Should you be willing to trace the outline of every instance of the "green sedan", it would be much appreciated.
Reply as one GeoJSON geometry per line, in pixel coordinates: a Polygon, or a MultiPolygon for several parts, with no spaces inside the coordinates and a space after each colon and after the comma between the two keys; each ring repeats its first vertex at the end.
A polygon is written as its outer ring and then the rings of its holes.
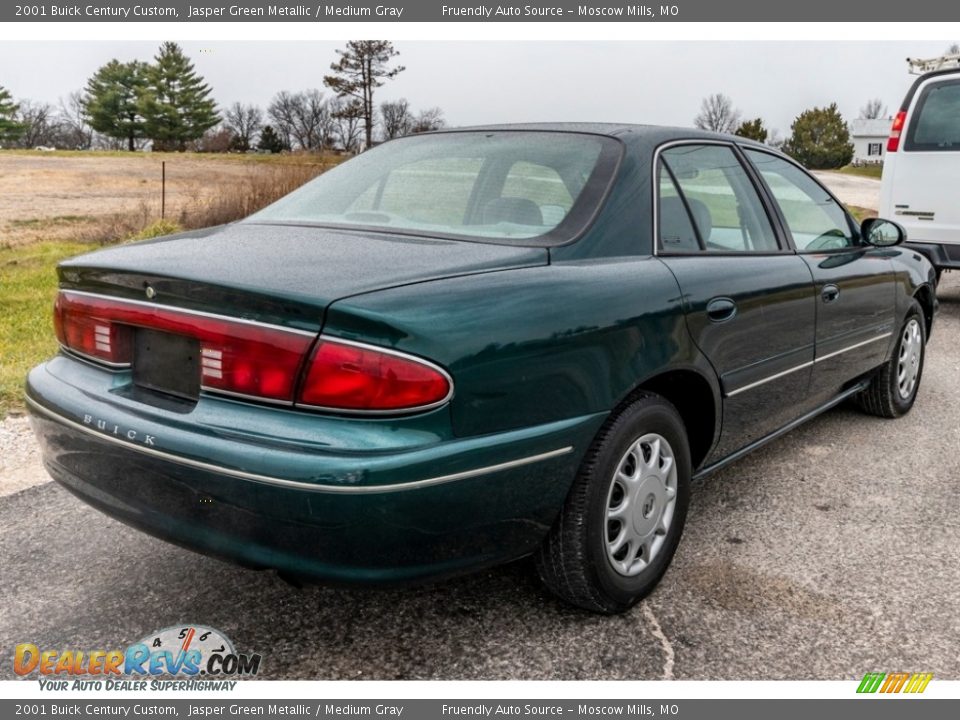
{"type": "Polygon", "coordinates": [[[242,222],[89,253],[60,264],[55,317],[61,352],[29,373],[26,397],[48,472],[82,500],[136,528],[195,550],[299,579],[355,583],[421,582],[533,555],[545,585],[566,601],[602,614],[624,611],[654,589],[678,548],[694,481],[850,397],[872,414],[897,418],[914,405],[937,303],[933,270],[926,259],[902,247],[903,229],[877,218],[858,225],[833,195],[790,158],[750,140],[689,130],[640,126],[557,124],[471,128],[393,140],[349,160],[242,222]]]}

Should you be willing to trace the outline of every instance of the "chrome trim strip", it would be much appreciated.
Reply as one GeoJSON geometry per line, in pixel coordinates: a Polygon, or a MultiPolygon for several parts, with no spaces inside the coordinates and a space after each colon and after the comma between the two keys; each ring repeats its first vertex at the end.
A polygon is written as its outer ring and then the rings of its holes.
{"type": "Polygon", "coordinates": [[[119,438],[95,430],[52,411],[26,395],[26,403],[37,412],[72,428],[125,448],[182,465],[241,479],[282,487],[312,492],[334,494],[378,494],[399,492],[424,488],[520,467],[567,454],[573,451],[572,445],[539,454],[480,468],[395,485],[351,486],[320,485],[251,473],[205,462],[182,457],[152,448],[135,445],[119,438]]]}
{"type": "Polygon", "coordinates": [[[809,367],[813,365],[815,361],[808,361],[804,363],[793,367],[749,384],[732,391],[726,393],[726,397],[732,397],[736,395],[792,373],[809,367]]]}
{"type": "Polygon", "coordinates": [[[890,337],[893,333],[887,332],[825,355],[816,357],[815,359],[788,369],[741,387],[735,390],[726,393],[726,397],[732,397],[740,393],[751,389],[797,371],[811,366],[823,361],[874,342],[890,337]]]}
{"type": "Polygon", "coordinates": [[[881,334],[837,351],[816,358],[814,362],[821,362],[825,360],[871,343],[887,338],[893,335],[893,332],[887,332],[882,334],[881,334]]]}
{"type": "Polygon", "coordinates": [[[267,328],[279,331],[315,338],[319,332],[319,328],[315,331],[307,331],[289,327],[231,316],[223,315],[152,302],[141,301],[128,298],[101,294],[61,287],[60,292],[84,296],[116,302],[123,304],[130,304],[157,309],[162,309],[180,313],[210,318],[243,324],[267,328]]]}
{"type": "Polygon", "coordinates": [[[95,366],[102,370],[104,369],[117,370],[127,369],[131,368],[131,363],[115,363],[91,356],[59,343],[59,349],[66,354],[74,358],[95,366]]]}
{"type": "MultiPolygon", "coordinates": [[[[222,397],[228,399],[235,399],[246,400],[259,403],[264,403],[280,407],[292,407],[294,403],[290,401],[251,395],[221,389],[207,386],[201,383],[200,389],[206,395],[222,397]]],[[[201,374],[201,381],[203,376],[201,374]]]]}

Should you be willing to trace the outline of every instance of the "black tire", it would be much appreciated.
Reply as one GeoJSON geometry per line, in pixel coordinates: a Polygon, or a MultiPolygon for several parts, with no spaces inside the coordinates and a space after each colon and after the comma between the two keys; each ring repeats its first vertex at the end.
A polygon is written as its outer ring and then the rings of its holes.
{"type": "MultiPolygon", "coordinates": [[[[598,613],[609,614],[624,612],[652,591],[667,569],[678,547],[689,506],[691,467],[689,444],[684,423],[674,406],[657,394],[643,393],[623,408],[605,424],[589,449],[562,509],[536,557],[536,563],[541,579],[552,592],[570,604],[598,613]],[[675,483],[671,518],[657,549],[651,549],[652,559],[631,577],[613,567],[616,558],[608,557],[608,535],[619,521],[607,519],[608,506],[615,497],[614,478],[631,449],[652,433],[667,441],[665,452],[670,450],[677,475],[668,482],[675,483]]],[[[642,513],[650,506],[663,519],[670,500],[664,494],[649,504],[639,496],[648,492],[640,481],[629,492],[635,492],[630,501],[643,504],[629,506],[642,513]]],[[[640,567],[640,560],[625,557],[624,562],[640,567]]],[[[635,521],[643,524],[652,515],[648,514],[635,521]]],[[[645,473],[637,467],[632,474],[639,477],[645,473]]],[[[650,449],[650,445],[640,445],[640,453],[650,449]]],[[[627,553],[634,552],[631,543],[627,553]]]]}
{"type": "Polygon", "coordinates": [[[914,300],[899,330],[897,341],[890,359],[874,376],[868,388],[856,396],[857,403],[868,414],[886,418],[897,418],[909,412],[915,401],[922,377],[926,340],[926,325],[922,309],[918,303],[914,300]],[[916,379],[908,393],[902,394],[898,376],[901,360],[901,353],[907,340],[906,336],[911,326],[918,329],[920,340],[918,364],[916,379]]]}

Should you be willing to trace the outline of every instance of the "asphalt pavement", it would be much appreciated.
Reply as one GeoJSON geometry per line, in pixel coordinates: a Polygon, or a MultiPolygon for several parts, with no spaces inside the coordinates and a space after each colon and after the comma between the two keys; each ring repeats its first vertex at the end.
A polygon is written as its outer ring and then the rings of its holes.
{"type": "Polygon", "coordinates": [[[136,641],[153,630],[188,622],[216,627],[231,638],[239,651],[262,653],[261,677],[281,679],[860,679],[865,672],[926,671],[943,680],[960,678],[960,279],[948,273],[940,290],[941,310],[930,345],[918,401],[909,416],[895,421],[870,418],[848,405],[836,409],[695,486],[687,530],[674,563],[653,596],[621,617],[599,617],[566,607],[542,590],[528,561],[432,586],[396,591],[291,587],[271,573],[245,570],[148,538],[90,509],[53,482],[0,497],[1,679],[13,679],[12,647],[27,641],[45,648],[114,649],[136,641]]]}

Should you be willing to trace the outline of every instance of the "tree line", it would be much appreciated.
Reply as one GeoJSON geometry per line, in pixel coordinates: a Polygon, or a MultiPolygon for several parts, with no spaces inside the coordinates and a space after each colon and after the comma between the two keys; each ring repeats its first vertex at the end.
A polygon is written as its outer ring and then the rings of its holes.
{"type": "Polygon", "coordinates": [[[81,91],[73,92],[57,106],[25,100],[17,101],[0,85],[0,145],[29,148],[40,146],[73,149],[111,149],[173,151],[233,152],[302,150],[309,151],[340,150],[353,153],[382,140],[444,127],[443,112],[437,106],[415,112],[406,99],[375,104],[374,91],[406,69],[392,61],[400,54],[389,41],[348,41],[323,79],[324,86],[333,92],[328,96],[318,88],[277,92],[266,109],[239,102],[219,109],[209,86],[177,43],[165,42],[151,62],[111,60],[96,71],[81,91]]]}
{"type": "MultiPolygon", "coordinates": [[[[842,167],[850,163],[854,152],[848,125],[840,113],[836,103],[823,107],[814,107],[801,112],[792,123],[789,136],[783,139],[776,130],[768,130],[762,118],[744,119],[729,97],[722,93],[717,93],[702,99],[700,110],[694,119],[694,126],[704,130],[736,135],[770,145],[789,155],[806,167],[814,169],[829,169],[842,167]]],[[[878,119],[886,117],[887,108],[880,99],[871,99],[860,110],[859,117],[863,119],[878,119]]]]}

